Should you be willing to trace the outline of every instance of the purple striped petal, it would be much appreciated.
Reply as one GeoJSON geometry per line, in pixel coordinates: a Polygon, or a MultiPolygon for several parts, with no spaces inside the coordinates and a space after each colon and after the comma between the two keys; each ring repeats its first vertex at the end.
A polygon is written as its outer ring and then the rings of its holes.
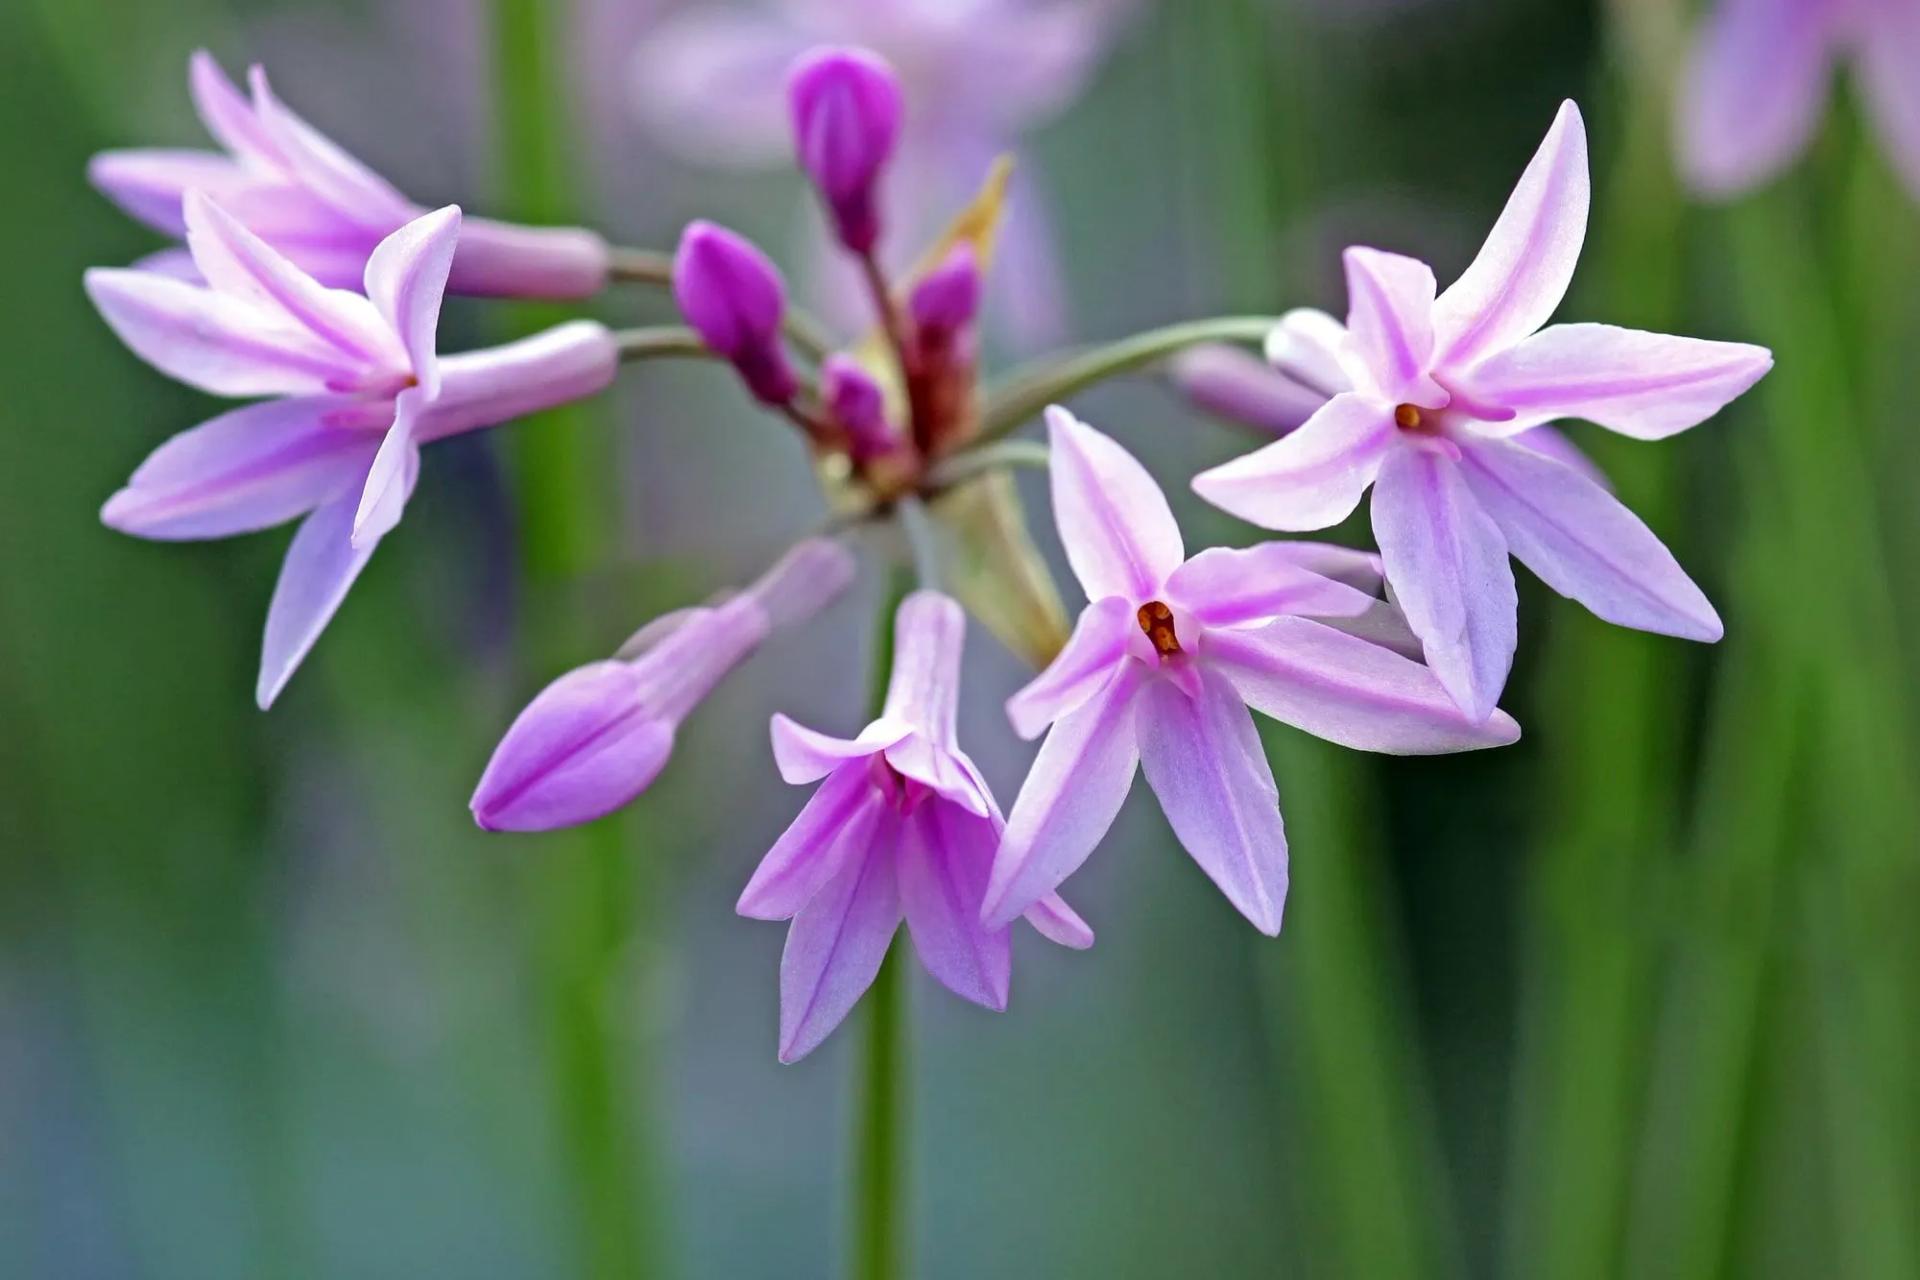
{"type": "Polygon", "coordinates": [[[989,929],[981,924],[980,911],[998,841],[998,825],[991,819],[936,802],[922,804],[904,819],[898,849],[898,893],[917,955],[930,974],[955,994],[990,1009],[1003,1012],[1008,1002],[1011,964],[1010,934],[1007,928],[989,929]]]}
{"type": "Polygon", "coordinates": [[[1244,549],[1212,548],[1198,554],[1177,569],[1166,584],[1172,600],[1205,626],[1233,627],[1266,621],[1282,615],[1331,616],[1358,616],[1376,602],[1370,595],[1300,566],[1295,544],[1275,542],[1244,549]]]}
{"type": "Polygon", "coordinates": [[[1301,425],[1329,399],[1249,352],[1227,344],[1204,344],[1186,349],[1168,362],[1168,375],[1185,397],[1204,412],[1281,437],[1301,425]]]}
{"type": "Polygon", "coordinates": [[[1057,405],[1046,410],[1051,446],[1051,492],[1056,522],[1070,563],[1090,601],[1121,594],[1142,601],[1151,597],[1185,558],[1182,537],[1161,489],[1141,464],[1119,444],[1057,405]]]}
{"type": "Polygon", "coordinates": [[[1433,407],[1444,405],[1444,394],[1426,375],[1434,349],[1433,312],[1437,285],[1430,266],[1415,259],[1364,247],[1347,248],[1343,256],[1350,307],[1347,326],[1358,367],[1381,397],[1396,403],[1410,401],[1433,407]]]}
{"type": "Polygon", "coordinates": [[[329,397],[269,401],[238,408],[173,437],[153,453],[101,510],[102,522],[119,531],[147,538],[173,540],[223,537],[268,528],[290,520],[360,486],[380,439],[374,432],[337,424],[337,417],[358,408],[355,402],[329,397]]]}
{"type": "Polygon", "coordinates": [[[1270,937],[1279,933],[1287,887],[1287,847],[1275,783],[1251,716],[1234,688],[1216,672],[1201,671],[1198,696],[1190,696],[1171,681],[1154,681],[1143,691],[1136,712],[1142,769],[1180,843],[1240,912],[1270,937]]]}
{"type": "Polygon", "coordinates": [[[1043,898],[1021,916],[1044,938],[1056,944],[1077,950],[1089,949],[1095,941],[1093,930],[1061,897],[1054,893],[1043,898]]]}
{"type": "Polygon", "coordinates": [[[189,61],[189,91],[197,113],[212,138],[235,158],[263,168],[280,166],[283,161],[272,139],[260,124],[255,109],[206,49],[195,50],[189,61]]]}
{"type": "Polygon", "coordinates": [[[1384,571],[1378,554],[1314,540],[1289,540],[1262,544],[1268,549],[1263,554],[1285,560],[1312,573],[1329,578],[1370,596],[1379,596],[1384,584],[1384,571]]]}
{"type": "Polygon", "coordinates": [[[875,978],[902,917],[893,853],[898,837],[899,816],[888,808],[883,814],[865,856],[853,859],[794,916],[781,962],[781,1015],[779,1061],[790,1064],[812,1051],[837,1027],[875,978]]]}
{"type": "Polygon", "coordinates": [[[1505,542],[1497,525],[1481,508],[1453,460],[1433,450],[1406,448],[1395,451],[1382,468],[1372,506],[1374,532],[1396,599],[1414,632],[1421,637],[1428,665],[1459,706],[1478,722],[1490,716],[1503,688],[1517,643],[1517,597],[1505,542]]]}
{"type": "Polygon", "coordinates": [[[1278,324],[1268,333],[1264,345],[1265,358],[1276,370],[1327,399],[1354,388],[1346,367],[1347,353],[1351,345],[1345,328],[1338,319],[1318,309],[1298,308],[1283,314],[1278,324]]]}
{"type": "Polygon", "coordinates": [[[304,520],[290,544],[270,604],[264,634],[256,697],[261,710],[270,707],[335,613],[375,548],[372,543],[356,547],[350,537],[358,495],[351,491],[318,508],[304,520]]]}
{"type": "Polygon", "coordinates": [[[1293,531],[1315,530],[1336,524],[1352,513],[1397,437],[1391,406],[1348,392],[1334,398],[1301,428],[1277,442],[1195,476],[1191,486],[1204,500],[1243,519],[1266,528],[1293,531]]]}
{"type": "Polygon", "coordinates": [[[471,799],[470,808],[479,826],[494,831],[530,831],[556,829],[595,820],[629,803],[655,779],[672,753],[675,725],[648,713],[641,700],[636,674],[627,662],[601,661],[569,671],[544,688],[517,717],[493,753],[471,799]]]}
{"type": "Polygon", "coordinates": [[[1581,418],[1638,439],[1663,439],[1702,422],[1749,388],[1773,366],[1772,354],[1764,347],[1659,334],[1600,324],[1580,323],[1550,327],[1481,363],[1470,376],[1473,396],[1517,411],[1516,426],[1556,418],[1581,418]]]}
{"type": "Polygon", "coordinates": [[[383,233],[397,228],[418,214],[418,210],[392,186],[281,103],[273,94],[263,68],[254,66],[249,75],[254,111],[261,129],[290,172],[304,188],[351,223],[383,233]]]}
{"type": "Polygon", "coordinates": [[[418,435],[425,442],[507,422],[526,415],[595,395],[611,384],[618,367],[617,347],[606,327],[594,321],[572,321],[504,345],[437,358],[435,363],[440,379],[440,393],[422,412],[418,435]]]}
{"type": "Polygon", "coordinates": [[[777,712],[771,719],[772,750],[782,779],[790,784],[798,785],[816,781],[838,770],[843,764],[875,755],[912,734],[913,727],[904,723],[882,719],[869,723],[857,739],[840,739],[807,728],[777,712]]]}
{"type": "Polygon", "coordinates": [[[436,339],[439,314],[461,226],[461,212],[458,206],[447,206],[410,221],[380,242],[368,260],[365,272],[366,295],[400,340],[412,371],[428,401],[436,398],[440,390],[436,339]]]}
{"type": "Polygon", "coordinates": [[[1123,596],[1111,596],[1089,605],[1079,616],[1068,642],[1044,671],[1006,701],[1006,712],[1018,736],[1031,741],[1053,723],[1081,706],[1111,679],[1116,665],[1125,660],[1129,636],[1137,630],[1132,602],[1123,596]]]}
{"type": "Polygon", "coordinates": [[[420,447],[414,433],[421,393],[418,388],[409,388],[396,398],[394,419],[375,454],[357,508],[352,537],[356,546],[374,544],[398,523],[417,477],[420,460],[420,447]]]}
{"type": "Polygon", "coordinates": [[[895,613],[893,658],[882,717],[910,724],[934,742],[951,746],[956,736],[958,692],[965,633],[965,613],[954,600],[936,591],[918,590],[904,598],[895,613]]]}
{"type": "Polygon", "coordinates": [[[1562,105],[1543,143],[1524,172],[1476,259],[1435,304],[1434,317],[1437,364],[1461,370],[1529,335],[1545,324],[1566,294],[1584,241],[1590,198],[1586,135],[1578,108],[1570,100],[1562,105]]]}
{"type": "Polygon", "coordinates": [[[1308,619],[1283,618],[1257,630],[1228,632],[1210,638],[1205,660],[1228,678],[1249,706],[1275,719],[1332,742],[1355,749],[1401,755],[1439,754],[1503,745],[1518,740],[1519,726],[1499,710],[1480,724],[1466,719],[1429,669],[1380,645],[1308,619]]]}
{"type": "Polygon", "coordinates": [[[1708,642],[1719,640],[1724,630],[1716,611],[1658,538],[1610,493],[1575,470],[1513,443],[1489,440],[1465,449],[1459,468],[1482,508],[1498,523],[1510,551],[1553,589],[1582,603],[1601,618],[1622,626],[1708,642]]]}
{"type": "Polygon", "coordinates": [[[1005,926],[1050,893],[1084,862],[1114,821],[1130,788],[1138,757],[1133,706],[1145,668],[1129,662],[1101,692],[1055,724],[1036,757],[1013,808],[996,857],[983,911],[983,922],[992,927],[1005,926]]]}
{"type": "MultiPolygon", "coordinates": [[[[1693,190],[1710,196],[1730,196],[1772,178],[1802,153],[1814,134],[1824,110],[1836,38],[1836,21],[1848,5],[1811,0],[1721,0],[1704,26],[1678,92],[1675,138],[1682,177],[1693,190]]],[[[1912,66],[1906,65],[1901,74],[1911,80],[1912,66]]]]}
{"type": "Polygon", "coordinates": [[[830,774],[761,861],[735,907],[741,916],[769,920],[789,919],[801,911],[826,884],[854,859],[863,858],[870,847],[886,806],[881,794],[863,767],[849,767],[830,774]]]}
{"type": "Polygon", "coordinates": [[[256,180],[228,157],[210,150],[132,149],[98,152],[88,163],[89,182],[129,215],[163,233],[175,237],[186,234],[182,200],[188,191],[199,190],[218,196],[256,180]]]}

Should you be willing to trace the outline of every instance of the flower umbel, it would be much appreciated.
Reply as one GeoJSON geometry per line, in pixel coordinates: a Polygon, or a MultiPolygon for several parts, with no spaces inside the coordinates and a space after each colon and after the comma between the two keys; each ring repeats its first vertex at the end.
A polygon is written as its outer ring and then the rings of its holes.
{"type": "Polygon", "coordinates": [[[1426,667],[1317,619],[1363,618],[1377,606],[1367,593],[1318,570],[1349,567],[1355,557],[1312,544],[1275,542],[1245,550],[1211,549],[1189,558],[1163,493],[1143,467],[1118,444],[1058,407],[1048,410],[1053,506],[1067,556],[1090,601],[1060,657],[1006,705],[1014,727],[1025,738],[1048,734],[1012,810],[986,895],[985,920],[1003,924],[1051,891],[1080,866],[1111,825],[1140,765],[1182,845],[1228,898],[1262,933],[1278,933],[1287,886],[1287,846],[1271,772],[1249,713],[1249,707],[1331,741],[1364,750],[1411,754],[1467,750],[1513,742],[1519,728],[1501,712],[1477,725],[1463,717],[1426,667]]]}
{"type": "Polygon", "coordinates": [[[1772,364],[1766,349],[1589,324],[1544,325],[1566,292],[1584,237],[1589,198],[1585,135],[1578,110],[1566,103],[1475,261],[1452,287],[1438,296],[1432,271],[1416,260],[1365,247],[1346,251],[1350,312],[1336,354],[1348,386],[1299,429],[1260,450],[1198,476],[1193,489],[1219,507],[1269,529],[1314,530],[1342,521],[1373,485],[1372,522],[1389,580],[1431,666],[1461,708],[1478,719],[1490,715],[1504,684],[1516,643],[1516,593],[1507,556],[1516,556],[1552,587],[1619,625],[1706,641],[1719,639],[1722,626],[1711,605],[1654,534],[1583,469],[1515,437],[1560,418],[1582,418],[1640,440],[1662,439],[1704,421],[1758,380],[1772,364]]]}
{"type": "MultiPolygon", "coordinates": [[[[903,918],[926,970],[957,995],[998,1012],[1007,1006],[1011,959],[1009,929],[980,923],[982,897],[1004,823],[985,780],[956,742],[955,726],[965,615],[954,600],[924,589],[904,599],[896,614],[894,663],[882,715],[851,740],[828,737],[775,715],[771,735],[782,777],[791,784],[822,783],[806,806],[761,862],[738,902],[742,916],[792,922],[781,966],[780,1061],[791,1063],[811,1052],[834,1030],[871,984],[903,918]]],[[[1077,949],[1092,945],[1092,931],[1055,895],[1038,895],[1022,911],[1048,939],[1077,949]]]]}

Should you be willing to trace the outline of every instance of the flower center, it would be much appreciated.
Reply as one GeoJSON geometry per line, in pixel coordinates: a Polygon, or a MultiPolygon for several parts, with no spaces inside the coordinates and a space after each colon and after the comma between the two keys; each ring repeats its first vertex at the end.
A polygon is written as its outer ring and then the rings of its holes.
{"type": "Polygon", "coordinates": [[[1136,617],[1139,626],[1161,656],[1168,657],[1183,652],[1177,636],[1172,612],[1166,604],[1156,600],[1142,605],[1137,611],[1136,617]]]}
{"type": "Polygon", "coordinates": [[[1421,409],[1412,403],[1402,403],[1394,410],[1394,422],[1403,431],[1421,431],[1426,425],[1421,409]]]}

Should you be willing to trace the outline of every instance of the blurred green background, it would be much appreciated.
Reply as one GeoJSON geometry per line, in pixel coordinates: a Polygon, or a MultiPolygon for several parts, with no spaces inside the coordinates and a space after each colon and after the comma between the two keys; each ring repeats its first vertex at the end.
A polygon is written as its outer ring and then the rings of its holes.
{"type": "MultiPolygon", "coordinates": [[[[1180,0],[1137,12],[1083,100],[1024,149],[1058,225],[1076,342],[1206,313],[1341,305],[1337,249],[1360,240],[1427,256],[1447,280],[1467,261],[1563,96],[1581,101],[1595,146],[1595,218],[1568,315],[1773,346],[1777,371],[1720,418],[1664,447],[1578,435],[1723,608],[1729,639],[1712,650],[1606,629],[1527,579],[1511,707],[1529,732],[1518,748],[1461,758],[1380,762],[1269,732],[1295,852],[1286,934],[1261,939],[1210,888],[1141,797],[1069,892],[1101,936],[1086,955],[1019,940],[1013,1009],[995,1018],[912,980],[914,1273],[927,1276],[1920,1276],[1920,836],[1913,580],[1920,553],[1911,377],[1920,353],[1920,218],[1844,99],[1794,174],[1730,208],[1690,207],[1671,178],[1668,93],[1690,6],[1487,0],[1180,0]]],[[[418,198],[528,219],[585,219],[630,243],[665,246],[696,212],[735,223],[777,249],[802,243],[798,181],[677,166],[625,110],[624,57],[658,15],[648,0],[172,0],[12,0],[0,9],[0,220],[10,289],[0,316],[0,1066],[0,1275],[30,1277],[830,1275],[843,1249],[851,1071],[860,1018],[796,1068],[773,1061],[780,929],[735,917],[736,889],[801,801],[774,778],[763,735],[772,709],[838,732],[859,722],[873,585],[756,660],[694,717],[665,779],[623,817],[552,838],[484,837],[464,804],[497,735],[530,693],[652,615],[749,575],[819,516],[795,446],[711,368],[641,368],[601,405],[437,448],[414,506],[273,714],[251,703],[259,628],[285,533],[207,545],[148,545],[103,530],[96,509],[154,444],[214,411],[121,350],[83,300],[79,272],[158,247],[85,186],[85,158],[106,145],[202,145],[183,88],[189,50],[267,61],[284,98],[418,198]]],[[[1252,536],[1186,498],[1185,477],[1247,445],[1144,380],[1087,395],[1080,411],[1140,452],[1173,492],[1192,544],[1252,536]]],[[[997,711],[1023,671],[976,631],[963,736],[1009,801],[1027,757],[997,711]]],[[[448,349],[488,342],[552,314],[459,304],[442,330],[448,349]]],[[[601,315],[665,318],[659,298],[611,297],[601,315]]],[[[1058,554],[1036,485],[1037,536],[1058,554]]]]}

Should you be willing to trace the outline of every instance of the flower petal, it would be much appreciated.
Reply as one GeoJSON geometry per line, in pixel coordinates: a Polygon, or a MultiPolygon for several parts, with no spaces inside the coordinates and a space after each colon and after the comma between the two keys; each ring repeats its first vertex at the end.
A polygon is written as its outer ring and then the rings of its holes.
{"type": "Polygon", "coordinates": [[[1586,135],[1578,108],[1570,101],[1563,103],[1548,134],[1519,181],[1475,261],[1435,303],[1434,317],[1437,364],[1461,369],[1533,333],[1548,320],[1567,292],[1584,239],[1590,198],[1586,135]]]}
{"type": "Polygon", "coordinates": [[[812,1051],[836,1028],[876,977],[902,916],[893,853],[898,836],[898,815],[885,808],[865,855],[855,857],[796,914],[789,931],[781,965],[781,1016],[779,1061],[790,1064],[812,1051]]]}
{"type": "Polygon", "coordinates": [[[1326,312],[1311,308],[1299,308],[1284,313],[1265,339],[1264,352],[1267,360],[1275,369],[1327,399],[1354,388],[1345,365],[1345,354],[1351,345],[1347,332],[1340,321],[1326,312]]]}
{"type": "Polygon", "coordinates": [[[1475,721],[1487,719],[1503,688],[1517,642],[1517,597],[1506,546],[1500,530],[1469,491],[1455,462],[1435,451],[1402,448],[1382,467],[1372,507],[1374,531],[1396,599],[1423,645],[1427,663],[1455,701],[1475,721]]]}
{"type": "Polygon", "coordinates": [[[1040,674],[1006,701],[1006,712],[1018,736],[1028,740],[1038,736],[1047,726],[1078,708],[1104,686],[1125,656],[1130,629],[1136,628],[1133,603],[1123,596],[1111,596],[1090,604],[1081,614],[1066,645],[1040,674]]]}
{"type": "Polygon", "coordinates": [[[640,703],[634,671],[624,662],[600,661],[569,671],[548,685],[522,710],[494,751],[469,803],[479,826],[494,831],[530,831],[556,829],[595,820],[629,803],[656,778],[671,754],[675,735],[673,723],[649,715],[640,703]]]}
{"type": "Polygon", "coordinates": [[[1136,712],[1142,768],[1181,844],[1240,912],[1269,937],[1280,931],[1287,886],[1287,846],[1274,779],[1249,712],[1232,686],[1216,672],[1201,671],[1197,696],[1192,696],[1170,681],[1155,681],[1143,691],[1136,712]]]}
{"type": "Polygon", "coordinates": [[[929,973],[960,997],[998,1012],[1007,1008],[1012,952],[1008,928],[989,929],[981,924],[980,910],[998,841],[998,825],[989,818],[969,814],[948,804],[924,803],[903,820],[898,856],[898,892],[916,952],[929,973]]]}
{"type": "Polygon", "coordinates": [[[1162,490],[1140,463],[1120,445],[1057,405],[1046,410],[1051,446],[1051,493],[1056,521],[1070,563],[1090,601],[1121,594],[1140,601],[1148,600],[1184,558],[1184,544],[1162,490]]]}
{"type": "Polygon", "coordinates": [[[1305,570],[1336,581],[1370,596],[1378,596],[1384,587],[1384,572],[1379,554],[1314,540],[1288,540],[1263,544],[1269,549],[1264,554],[1285,560],[1305,570]]]}
{"type": "Polygon", "coordinates": [[[1016,800],[996,857],[983,909],[983,921],[991,927],[1005,926],[1055,889],[1083,863],[1111,825],[1130,788],[1138,756],[1132,707],[1144,670],[1138,663],[1127,663],[1101,692],[1055,724],[1038,753],[1016,800]]]}
{"type": "Polygon", "coordinates": [[[933,590],[918,590],[903,599],[895,613],[893,658],[882,717],[910,724],[934,742],[951,745],[956,739],[957,706],[965,633],[965,613],[950,597],[933,590]]]}
{"type": "Polygon", "coordinates": [[[269,607],[263,640],[261,666],[256,689],[257,703],[264,710],[271,705],[327,625],[373,552],[374,544],[354,546],[351,533],[358,495],[351,491],[316,509],[304,520],[289,546],[269,607]]]}
{"type": "Polygon", "coordinates": [[[1231,627],[1266,621],[1281,615],[1358,616],[1376,602],[1368,594],[1301,566],[1293,543],[1274,542],[1243,549],[1217,547],[1201,552],[1181,566],[1169,579],[1168,590],[1173,602],[1209,627],[1231,627]]]}
{"type": "Polygon", "coordinates": [[[1206,413],[1281,436],[1305,423],[1329,398],[1245,350],[1228,344],[1201,344],[1177,354],[1167,365],[1168,376],[1190,402],[1206,413]]]}
{"type": "Polygon", "coordinates": [[[286,166],[302,186],[349,222],[384,233],[415,217],[417,209],[390,184],[282,104],[273,93],[263,69],[255,65],[249,74],[254,110],[261,129],[286,166]]]}
{"type": "Polygon", "coordinates": [[[777,712],[771,719],[772,750],[782,779],[789,784],[800,785],[816,781],[834,772],[844,763],[869,757],[899,742],[913,732],[912,726],[897,721],[877,720],[869,724],[855,740],[840,739],[807,728],[777,712]]]}
{"type": "Polygon", "coordinates": [[[1920,8],[1894,0],[1885,0],[1877,6],[1860,6],[1867,33],[1857,53],[1859,76],[1865,102],[1891,162],[1915,198],[1920,200],[1920,75],[1920,8]]]}
{"type": "Polygon", "coordinates": [[[1428,668],[1385,647],[1327,625],[1303,618],[1282,618],[1259,629],[1222,633],[1210,639],[1206,661],[1228,678],[1249,706],[1275,719],[1332,742],[1355,749],[1401,755],[1438,754],[1503,745],[1518,740],[1518,726],[1499,710],[1480,724],[1473,723],[1462,713],[1428,668]]]}
{"type": "Polygon", "coordinates": [[[194,51],[189,63],[189,89],[197,114],[213,139],[235,158],[260,167],[278,167],[282,162],[273,141],[261,125],[251,104],[206,49],[194,51]]]}
{"type": "MultiPolygon", "coordinates": [[[[1688,185],[1702,194],[1728,197],[1774,176],[1805,149],[1821,119],[1829,86],[1835,39],[1835,19],[1849,6],[1792,0],[1722,0],[1704,25],[1678,92],[1675,141],[1681,173],[1688,185]]],[[[1911,78],[1910,64],[1902,73],[1911,78]]]]}
{"type": "Polygon", "coordinates": [[[871,845],[885,806],[882,796],[863,767],[840,768],[828,776],[759,864],[735,906],[739,915],[760,919],[791,919],[851,860],[863,857],[871,845]]]}
{"type": "Polygon", "coordinates": [[[420,461],[420,448],[414,434],[421,394],[419,388],[408,388],[395,399],[395,416],[382,441],[370,467],[357,510],[352,535],[355,545],[371,545],[398,524],[417,477],[420,461]]]}
{"type": "Polygon", "coordinates": [[[107,323],[135,354],[169,376],[215,395],[238,397],[317,394],[351,385],[359,370],[336,350],[304,330],[280,323],[256,306],[191,283],[151,273],[122,269],[94,268],[85,273],[85,289],[107,323]]]}
{"type": "Polygon", "coordinates": [[[1056,944],[1077,950],[1085,950],[1093,945],[1095,938],[1092,928],[1057,894],[1049,894],[1023,913],[1023,918],[1044,938],[1056,944]]]}
{"type": "MultiPolygon", "coordinates": [[[[437,398],[424,408],[418,434],[422,443],[493,425],[596,394],[610,385],[618,366],[617,348],[608,329],[594,321],[571,321],[509,343],[435,359],[441,385],[437,398]]],[[[822,581],[829,584],[842,578],[837,574],[822,581]]]]}
{"type": "Polygon", "coordinates": [[[1294,531],[1315,530],[1338,523],[1353,512],[1397,435],[1391,408],[1369,398],[1347,392],[1334,398],[1304,425],[1283,439],[1195,476],[1191,487],[1206,501],[1252,523],[1271,529],[1294,531]]]}
{"type": "Polygon", "coordinates": [[[1722,623],[1708,600],[1655,535],[1610,493],[1572,468],[1512,443],[1491,440],[1473,444],[1463,452],[1459,469],[1479,503],[1498,524],[1512,553],[1559,593],[1579,601],[1603,619],[1623,626],[1702,641],[1717,641],[1723,633],[1722,623]]]}
{"type": "Polygon", "coordinates": [[[1607,476],[1591,458],[1575,444],[1565,432],[1553,426],[1542,425],[1529,428],[1509,438],[1522,446],[1574,469],[1603,488],[1611,489],[1611,484],[1607,476]]]}
{"type": "Polygon", "coordinates": [[[202,192],[187,192],[183,204],[187,241],[196,267],[209,287],[276,314],[288,325],[304,329],[340,353],[344,363],[365,365],[370,373],[381,366],[396,370],[402,351],[374,306],[357,294],[325,287],[290,262],[202,192]]]}
{"type": "Polygon", "coordinates": [[[1356,245],[1343,254],[1350,309],[1346,327],[1357,368],[1380,396],[1394,403],[1412,401],[1434,407],[1444,404],[1444,395],[1426,375],[1434,347],[1433,312],[1437,285],[1431,268],[1423,261],[1356,245]]]}
{"type": "Polygon", "coordinates": [[[130,216],[170,236],[185,235],[182,200],[187,191],[200,190],[218,195],[253,180],[233,160],[214,151],[154,148],[113,150],[97,153],[88,161],[89,182],[130,216]]]}
{"type": "Polygon", "coordinates": [[[355,403],[330,396],[267,401],[240,407],[173,437],[155,451],[101,510],[101,518],[109,527],[137,536],[167,540],[223,537],[272,527],[311,510],[358,486],[372,461],[378,438],[370,432],[336,424],[335,415],[351,411],[355,403]]]}
{"type": "Polygon", "coordinates": [[[1748,389],[1773,366],[1772,353],[1760,346],[1680,337],[1598,324],[1554,325],[1487,360],[1473,371],[1470,381],[1475,400],[1487,400],[1516,411],[1515,427],[1558,418],[1582,418],[1640,440],[1662,439],[1700,423],[1748,389]]]}
{"type": "Polygon", "coordinates": [[[365,273],[366,295],[400,340],[408,358],[410,368],[428,401],[438,396],[440,387],[436,342],[437,322],[461,226],[461,210],[451,205],[413,219],[382,240],[369,257],[365,273]]]}

